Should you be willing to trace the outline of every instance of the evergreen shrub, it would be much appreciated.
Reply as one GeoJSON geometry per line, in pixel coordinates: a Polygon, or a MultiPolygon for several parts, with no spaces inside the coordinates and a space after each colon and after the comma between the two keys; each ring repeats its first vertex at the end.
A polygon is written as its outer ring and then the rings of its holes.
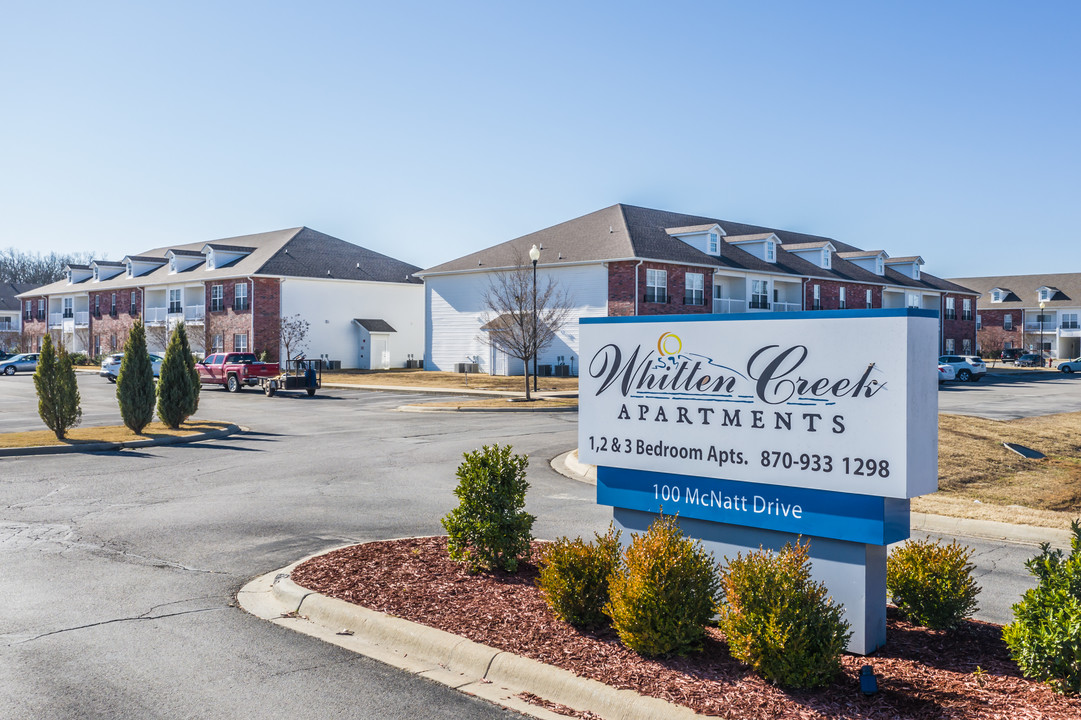
{"type": "Polygon", "coordinates": [[[116,388],[117,399],[124,424],[136,434],[141,434],[145,427],[153,421],[155,406],[155,390],[153,368],[146,344],[145,328],[140,320],[136,320],[128,335],[123,350],[123,356],[117,377],[116,388]]]}
{"type": "Polygon", "coordinates": [[[500,569],[510,572],[517,571],[519,559],[528,559],[530,555],[531,531],[535,517],[524,511],[526,493],[529,485],[525,478],[528,459],[525,455],[512,454],[512,446],[486,445],[480,450],[464,454],[464,460],[457,469],[458,484],[454,492],[459,499],[459,505],[441,520],[448,535],[448,551],[452,559],[466,563],[471,571],[500,569]]]}
{"type": "Polygon", "coordinates": [[[179,322],[173,332],[161,366],[157,391],[158,396],[157,409],[159,418],[172,429],[176,429],[197,410],[200,386],[184,323],[179,322]]]}
{"type": "Polygon", "coordinates": [[[723,601],[718,607],[719,628],[725,634],[731,655],[749,666],[771,683],[790,688],[812,688],[827,684],[840,670],[840,657],[851,635],[848,622],[843,619],[843,608],[828,598],[824,584],[813,582],[810,577],[809,544],[799,545],[787,544],[779,553],[761,550],[738,556],[720,571],[723,601]]]}
{"type": "Polygon", "coordinates": [[[906,617],[920,625],[937,630],[954,628],[979,608],[975,598],[981,591],[971,574],[974,567],[969,561],[973,551],[953,541],[948,544],[937,541],[910,540],[892,552],[887,563],[887,590],[892,600],[906,617]]]}
{"type": "Polygon", "coordinates": [[[556,616],[575,626],[588,627],[604,625],[609,620],[603,609],[609,597],[609,577],[619,567],[621,551],[620,542],[621,533],[610,526],[605,535],[595,534],[594,542],[586,543],[581,537],[571,540],[565,536],[545,548],[542,558],[538,584],[547,603],[556,616]]]}
{"type": "Polygon", "coordinates": [[[1003,628],[1003,637],[1013,658],[1025,676],[1049,683],[1059,692],[1074,694],[1081,692],[1081,525],[1076,519],[1072,524],[1071,551],[1067,557],[1058,549],[1052,551],[1047,543],[1042,544],[1040,554],[1027,561],[1026,566],[1038,580],[1037,586],[1025,592],[1020,601],[1013,606],[1014,621],[1003,628]]]}
{"type": "Polygon", "coordinates": [[[80,422],[82,413],[80,405],[81,400],[70,356],[61,345],[58,353],[54,347],[51,336],[47,334],[44,338],[34,376],[35,387],[38,397],[38,407],[39,415],[48,428],[53,431],[57,439],[64,439],[68,430],[80,422]]]}
{"type": "Polygon", "coordinates": [[[685,537],[675,517],[661,515],[642,535],[634,534],[621,562],[609,579],[609,601],[604,609],[623,644],[643,655],[652,656],[682,654],[700,648],[707,623],[711,620],[719,586],[712,555],[706,552],[700,542],[685,537]]]}

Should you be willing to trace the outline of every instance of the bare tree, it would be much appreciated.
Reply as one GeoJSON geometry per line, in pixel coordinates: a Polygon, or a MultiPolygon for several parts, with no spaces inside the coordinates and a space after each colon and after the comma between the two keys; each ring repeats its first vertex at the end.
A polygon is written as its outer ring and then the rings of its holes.
{"type": "Polygon", "coordinates": [[[511,269],[493,274],[484,296],[488,317],[484,328],[485,334],[479,339],[484,343],[522,361],[525,367],[526,401],[531,400],[529,361],[550,345],[569,318],[572,302],[567,292],[551,276],[534,285],[534,271],[531,263],[516,252],[511,269]]]}
{"type": "Polygon", "coordinates": [[[307,349],[307,341],[310,323],[298,314],[286,317],[281,317],[279,321],[279,333],[281,346],[285,348],[284,360],[287,364],[294,356],[294,349],[297,354],[307,349]]]}
{"type": "Polygon", "coordinates": [[[157,354],[164,354],[170,338],[170,329],[166,323],[150,325],[145,325],[146,344],[149,352],[157,354]]]}
{"type": "Polygon", "coordinates": [[[1004,344],[1001,336],[988,330],[979,330],[977,333],[977,341],[980,352],[984,358],[991,360],[992,366],[1000,357],[1001,352],[1004,348],[1004,344]]]}
{"type": "Polygon", "coordinates": [[[10,330],[0,330],[0,351],[10,351],[21,348],[21,336],[18,331],[10,330]]]}
{"type": "Polygon", "coordinates": [[[61,253],[51,252],[46,255],[21,251],[13,247],[0,250],[0,282],[25,283],[39,286],[60,280],[63,276],[64,265],[75,264],[87,264],[95,257],[93,252],[61,253]]]}

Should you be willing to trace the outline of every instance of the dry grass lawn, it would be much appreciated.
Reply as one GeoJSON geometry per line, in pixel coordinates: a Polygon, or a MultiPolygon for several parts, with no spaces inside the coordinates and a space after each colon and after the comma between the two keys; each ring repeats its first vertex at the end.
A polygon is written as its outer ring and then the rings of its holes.
{"type": "MultiPolygon", "coordinates": [[[[394,369],[390,370],[346,370],[323,373],[323,382],[375,386],[406,386],[455,389],[488,390],[524,393],[525,381],[523,377],[492,376],[484,373],[474,373],[470,374],[409,369],[394,369]]],[[[579,378],[538,377],[538,390],[545,391],[577,392],[579,378]]]]}
{"type": "Polygon", "coordinates": [[[978,505],[1011,506],[1008,521],[1039,525],[1068,526],[1068,519],[1081,515],[1081,412],[1002,421],[955,415],[939,415],[939,493],[914,503],[913,510],[956,515],[968,508],[964,516],[981,515],[984,511],[978,505]],[[1040,460],[1026,459],[1002,447],[1004,442],[1016,443],[1044,453],[1048,458],[1040,460]]]}
{"type": "Polygon", "coordinates": [[[152,423],[145,428],[143,434],[135,434],[125,426],[110,426],[75,428],[69,431],[65,440],[57,440],[53,432],[48,430],[0,434],[0,448],[14,448],[59,445],[76,445],[103,442],[123,442],[164,437],[180,437],[202,433],[227,427],[230,423],[208,421],[183,423],[179,429],[173,430],[159,422],[152,423]]]}

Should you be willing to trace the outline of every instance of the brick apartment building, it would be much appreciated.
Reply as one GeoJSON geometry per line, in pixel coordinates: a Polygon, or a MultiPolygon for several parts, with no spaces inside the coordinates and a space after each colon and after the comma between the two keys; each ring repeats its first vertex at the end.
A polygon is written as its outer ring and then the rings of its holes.
{"type": "Polygon", "coordinates": [[[577,321],[580,317],[766,312],[915,307],[940,312],[940,352],[975,352],[976,343],[975,309],[978,292],[922,271],[923,259],[918,256],[891,257],[883,250],[864,250],[833,239],[710,218],[619,204],[418,272],[425,282],[426,369],[454,369],[456,364],[467,360],[494,374],[521,374],[521,362],[503,357],[480,340],[488,321],[483,296],[493,274],[514,266],[535,244],[542,251],[537,270],[542,283],[551,277],[569,291],[574,304],[571,320],[539,360],[541,366],[564,366],[577,371],[577,321]]]}
{"type": "Polygon", "coordinates": [[[97,356],[121,350],[136,318],[144,322],[151,352],[163,352],[172,329],[183,320],[194,351],[200,354],[227,351],[266,353],[270,361],[280,358],[280,319],[298,315],[309,322],[308,356],[340,361],[344,367],[404,366],[407,355],[419,354],[423,345],[423,293],[420,281],[411,276],[416,267],[305,227],[156,249],[124,257],[121,261],[96,260],[87,265],[68,265],[62,281],[19,293],[22,346],[37,350],[47,332],[71,351],[97,356]],[[361,320],[380,319],[381,336],[369,333],[361,320]]]}

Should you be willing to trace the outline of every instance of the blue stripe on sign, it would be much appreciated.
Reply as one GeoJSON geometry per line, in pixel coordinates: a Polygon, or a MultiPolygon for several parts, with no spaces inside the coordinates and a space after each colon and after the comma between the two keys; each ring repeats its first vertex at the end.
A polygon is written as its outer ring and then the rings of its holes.
{"type": "Polygon", "coordinates": [[[597,504],[653,513],[661,513],[716,522],[875,545],[885,545],[907,539],[910,533],[908,500],[772,485],[599,466],[597,476],[597,504]]]}
{"type": "Polygon", "coordinates": [[[938,319],[939,315],[938,310],[915,308],[892,308],[890,309],[864,309],[817,311],[762,312],[754,313],[674,315],[603,317],[583,317],[578,320],[580,324],[668,323],[700,322],[705,321],[751,321],[797,319],[813,319],[826,320],[875,317],[924,317],[938,319]]]}

